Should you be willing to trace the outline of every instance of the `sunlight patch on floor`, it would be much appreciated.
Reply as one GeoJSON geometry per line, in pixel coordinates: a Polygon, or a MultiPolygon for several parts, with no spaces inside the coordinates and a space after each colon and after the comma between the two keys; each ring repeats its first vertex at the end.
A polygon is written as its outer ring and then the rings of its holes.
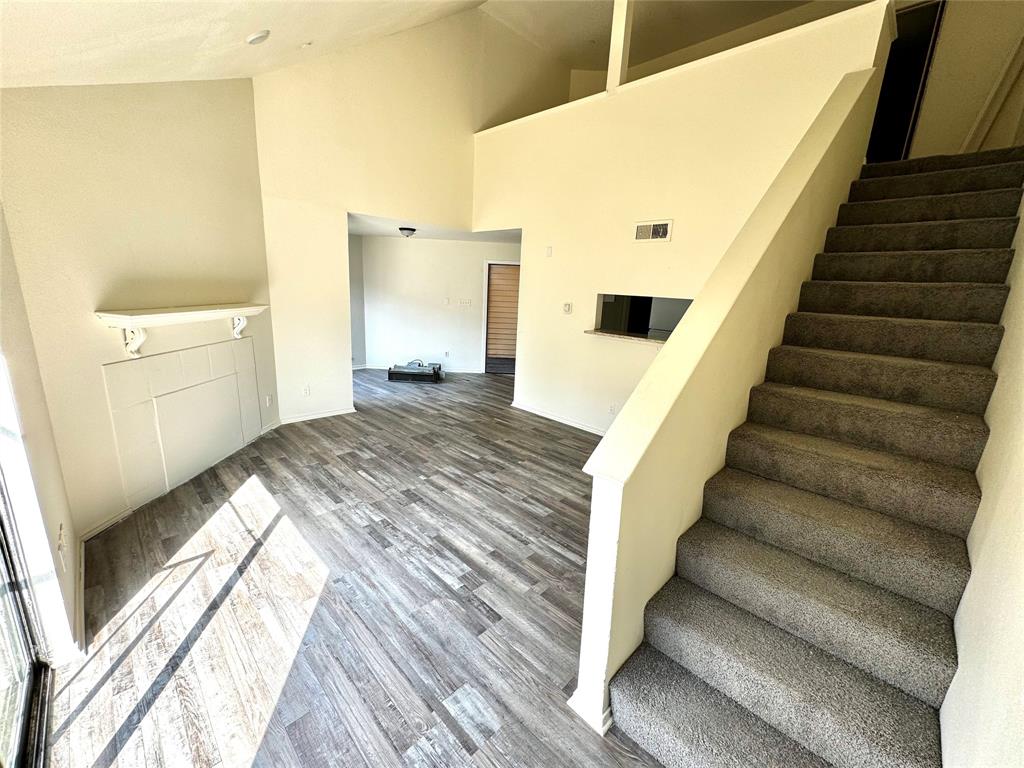
{"type": "Polygon", "coordinates": [[[234,493],[96,635],[85,659],[58,670],[52,725],[52,762],[55,768],[153,764],[158,751],[174,765],[210,764],[209,754],[219,754],[222,765],[249,765],[256,753],[327,578],[328,569],[313,552],[280,505],[255,475],[249,477],[234,493]]]}

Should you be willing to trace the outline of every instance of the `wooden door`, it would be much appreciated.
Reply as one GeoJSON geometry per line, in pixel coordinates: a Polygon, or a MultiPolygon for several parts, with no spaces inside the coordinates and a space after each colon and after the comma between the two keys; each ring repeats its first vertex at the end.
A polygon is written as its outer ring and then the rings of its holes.
{"type": "Polygon", "coordinates": [[[491,373],[514,373],[515,368],[517,320],[520,266],[516,264],[489,264],[487,280],[487,309],[485,371],[491,373]]]}

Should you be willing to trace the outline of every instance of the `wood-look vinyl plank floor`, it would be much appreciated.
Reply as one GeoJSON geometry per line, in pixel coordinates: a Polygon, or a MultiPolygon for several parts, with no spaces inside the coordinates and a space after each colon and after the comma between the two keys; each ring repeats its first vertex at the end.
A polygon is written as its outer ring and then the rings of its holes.
{"type": "Polygon", "coordinates": [[[356,414],[280,427],[91,540],[85,547],[87,659],[58,670],[51,733],[51,762],[57,768],[128,766],[320,766],[509,768],[513,766],[634,766],[655,764],[615,732],[602,740],[578,719],[564,703],[574,684],[580,632],[590,485],[580,469],[597,442],[594,436],[511,408],[512,380],[504,376],[456,374],[440,385],[387,382],[383,371],[355,373],[356,414]]]}

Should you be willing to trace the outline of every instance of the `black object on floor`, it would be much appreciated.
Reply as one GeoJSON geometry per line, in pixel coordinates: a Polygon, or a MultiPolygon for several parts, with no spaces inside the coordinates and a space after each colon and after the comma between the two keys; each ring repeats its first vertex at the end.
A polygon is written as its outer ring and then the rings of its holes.
{"type": "Polygon", "coordinates": [[[410,381],[415,382],[422,381],[434,383],[440,383],[445,378],[440,363],[431,363],[425,364],[419,360],[413,360],[404,365],[396,365],[388,368],[388,381],[410,381]]]}

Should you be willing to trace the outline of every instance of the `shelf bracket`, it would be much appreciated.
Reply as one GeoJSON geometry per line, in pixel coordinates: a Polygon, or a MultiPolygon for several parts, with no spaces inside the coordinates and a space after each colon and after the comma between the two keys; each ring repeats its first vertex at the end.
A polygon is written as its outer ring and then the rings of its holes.
{"type": "Polygon", "coordinates": [[[242,338],[242,333],[248,322],[247,317],[243,316],[236,316],[232,318],[232,336],[237,339],[242,338]]]}
{"type": "Polygon", "coordinates": [[[131,358],[137,358],[141,356],[141,347],[147,338],[147,334],[145,328],[126,328],[122,330],[126,354],[131,358]]]}

